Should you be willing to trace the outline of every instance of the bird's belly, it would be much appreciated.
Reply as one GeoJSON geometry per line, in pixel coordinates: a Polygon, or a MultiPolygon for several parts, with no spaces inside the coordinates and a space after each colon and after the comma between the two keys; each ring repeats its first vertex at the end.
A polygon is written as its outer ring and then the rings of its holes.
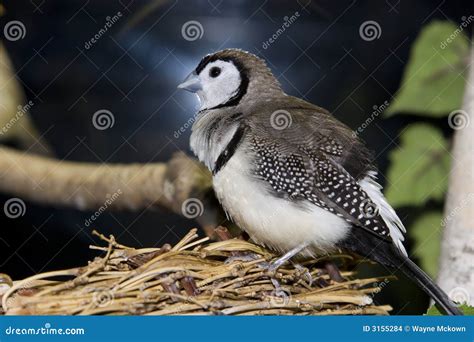
{"type": "Polygon", "coordinates": [[[309,243],[310,247],[307,251],[315,254],[324,253],[334,249],[337,242],[343,240],[349,232],[350,226],[345,220],[309,202],[301,201],[297,203],[286,199],[274,196],[267,188],[265,181],[254,177],[246,165],[253,165],[248,162],[249,157],[239,150],[218,173],[214,176],[213,183],[216,195],[229,216],[241,228],[245,230],[253,240],[282,252],[287,251],[303,243],[309,243]]]}

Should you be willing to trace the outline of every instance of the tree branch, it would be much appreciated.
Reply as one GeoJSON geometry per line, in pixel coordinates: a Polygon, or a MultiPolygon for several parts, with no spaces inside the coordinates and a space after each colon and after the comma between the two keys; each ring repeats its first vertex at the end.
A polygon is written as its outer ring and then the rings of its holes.
{"type": "Polygon", "coordinates": [[[474,45],[471,46],[470,69],[464,96],[463,110],[459,115],[457,128],[454,137],[452,165],[445,211],[445,226],[441,248],[440,269],[438,280],[441,287],[449,293],[453,299],[474,305],[474,180],[474,57],[474,45]]]}
{"type": "Polygon", "coordinates": [[[107,208],[135,210],[155,206],[163,207],[181,215],[183,203],[189,198],[197,198],[205,209],[196,219],[208,232],[209,224],[214,228],[217,221],[218,209],[212,205],[207,195],[211,187],[211,178],[209,172],[198,162],[182,153],[176,153],[168,163],[134,164],[99,164],[79,162],[61,161],[49,158],[26,154],[6,147],[0,147],[0,191],[14,195],[22,199],[50,205],[67,206],[82,210],[95,210],[101,207],[107,200],[107,208]]]}

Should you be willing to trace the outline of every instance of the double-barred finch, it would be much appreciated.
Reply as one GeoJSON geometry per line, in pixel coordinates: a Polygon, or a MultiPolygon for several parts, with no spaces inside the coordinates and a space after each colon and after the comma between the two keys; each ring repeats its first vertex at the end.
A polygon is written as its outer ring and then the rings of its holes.
{"type": "Polygon", "coordinates": [[[351,251],[390,267],[400,269],[411,278],[430,296],[445,313],[453,315],[462,314],[445,293],[420,269],[408,257],[403,244],[405,228],[395,212],[385,199],[376,180],[377,171],[371,162],[370,153],[358,137],[345,125],[334,118],[329,112],[304,100],[287,95],[262,59],[241,50],[227,49],[204,57],[196,68],[179,87],[197,93],[201,106],[192,129],[191,147],[200,160],[212,171],[214,188],[216,195],[229,217],[250,235],[253,240],[285,254],[278,264],[297,254],[312,255],[343,249],[351,251]]]}

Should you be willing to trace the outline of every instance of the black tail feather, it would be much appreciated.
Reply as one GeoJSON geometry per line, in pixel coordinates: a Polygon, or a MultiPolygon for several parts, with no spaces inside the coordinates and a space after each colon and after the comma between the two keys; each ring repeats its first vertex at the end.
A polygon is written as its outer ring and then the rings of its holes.
{"type": "Polygon", "coordinates": [[[429,296],[435,301],[436,305],[444,314],[451,315],[464,315],[456,306],[449,298],[447,294],[440,288],[433,281],[429,276],[407,257],[398,250],[392,242],[383,240],[372,234],[368,234],[365,230],[355,227],[348,238],[338,243],[338,246],[343,249],[349,250],[384,265],[395,269],[399,269],[411,279],[429,296]]]}
{"type": "Polygon", "coordinates": [[[446,294],[439,286],[435,284],[431,278],[413,262],[408,258],[402,258],[404,259],[400,269],[411,279],[428,295],[435,301],[436,305],[440,311],[448,315],[464,315],[459,309],[450,299],[446,294]]]}

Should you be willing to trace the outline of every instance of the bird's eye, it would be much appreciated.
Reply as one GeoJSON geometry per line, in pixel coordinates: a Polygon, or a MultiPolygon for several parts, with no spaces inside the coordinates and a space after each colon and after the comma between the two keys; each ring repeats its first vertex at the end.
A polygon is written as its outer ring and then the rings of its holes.
{"type": "Polygon", "coordinates": [[[219,76],[221,72],[221,68],[217,67],[212,67],[209,72],[209,76],[213,78],[215,78],[219,76]]]}

